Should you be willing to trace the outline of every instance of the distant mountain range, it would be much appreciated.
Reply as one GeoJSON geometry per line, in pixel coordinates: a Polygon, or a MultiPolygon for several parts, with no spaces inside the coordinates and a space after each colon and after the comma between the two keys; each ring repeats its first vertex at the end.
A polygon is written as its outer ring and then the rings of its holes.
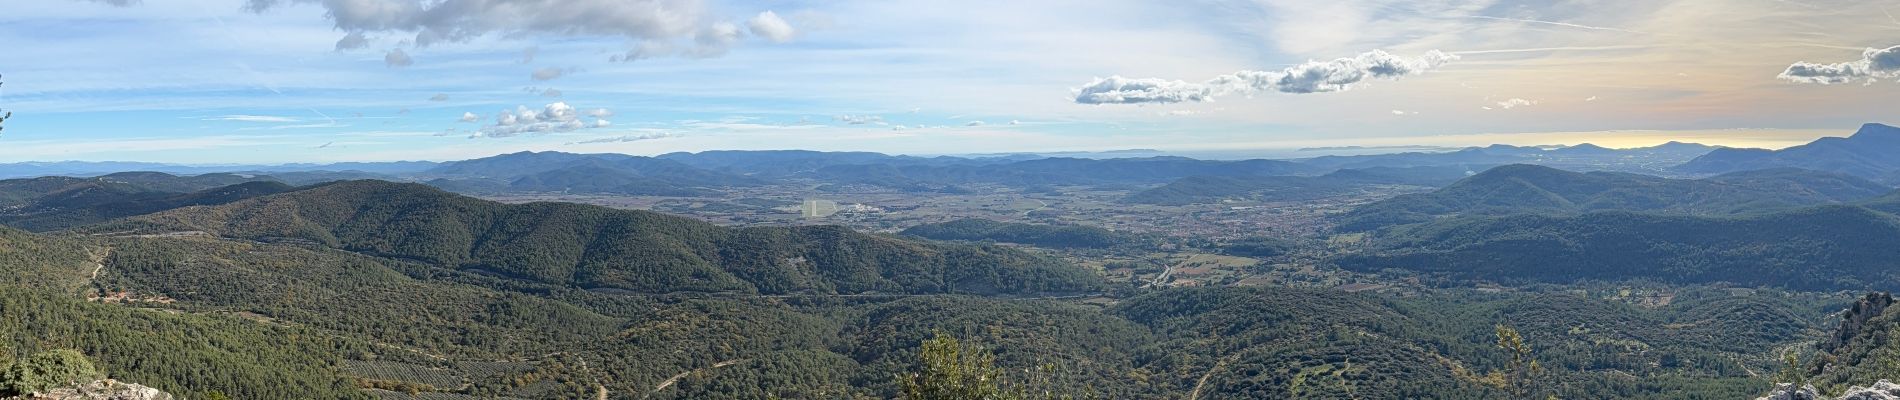
{"type": "Polygon", "coordinates": [[[1341,195],[1375,185],[1402,185],[1432,187],[1442,186],[1469,176],[1474,168],[1461,165],[1444,166],[1394,167],[1374,167],[1359,169],[1343,169],[1319,176],[1194,176],[1180,179],[1158,187],[1135,192],[1121,199],[1124,204],[1179,205],[1219,202],[1229,200],[1260,201],[1300,201],[1341,195]]]}
{"type": "Polygon", "coordinates": [[[1458,216],[1521,214],[1525,213],[1562,214],[1615,210],[1694,215],[1726,215],[1866,200],[1891,192],[1894,188],[1846,174],[1786,168],[1738,172],[1697,180],[1664,178],[1630,173],[1600,172],[1580,173],[1533,165],[1509,165],[1491,169],[1433,192],[1398,196],[1363,206],[1337,217],[1338,229],[1345,231],[1366,231],[1388,226],[1427,222],[1458,216]]]}
{"type": "Polygon", "coordinates": [[[1567,170],[1627,172],[1672,177],[1707,176],[1745,171],[1791,168],[1840,173],[1886,184],[1900,184],[1900,128],[1869,123],[1850,138],[1828,138],[1783,150],[1735,149],[1676,141],[1645,148],[1613,149],[1586,143],[1572,146],[1525,146],[1495,145],[1440,152],[1414,152],[1275,160],[1208,160],[1162,155],[1154,150],[923,157],[864,152],[827,152],[798,150],[678,152],[649,157],[620,154],[583,154],[559,152],[521,152],[461,161],[201,166],[122,162],[43,162],[0,164],[0,177],[94,176],[131,171],[161,172],[173,175],[219,174],[266,176],[295,186],[354,178],[420,182],[460,193],[560,192],[692,197],[713,196],[731,189],[789,182],[818,183],[821,190],[845,190],[856,185],[920,192],[961,193],[973,186],[1041,187],[1075,185],[1137,190],[1124,202],[1140,204],[1190,204],[1229,200],[1295,200],[1340,193],[1373,184],[1443,185],[1460,176],[1440,172],[1475,171],[1499,165],[1530,164],[1567,170]]]}
{"type": "Polygon", "coordinates": [[[1749,170],[1788,167],[1845,173],[1892,184],[1900,182],[1900,127],[1874,123],[1864,124],[1853,136],[1823,138],[1807,144],[1779,150],[1747,149],[1722,149],[1708,153],[1676,168],[1679,171],[1693,173],[1720,173],[1749,170]]]}

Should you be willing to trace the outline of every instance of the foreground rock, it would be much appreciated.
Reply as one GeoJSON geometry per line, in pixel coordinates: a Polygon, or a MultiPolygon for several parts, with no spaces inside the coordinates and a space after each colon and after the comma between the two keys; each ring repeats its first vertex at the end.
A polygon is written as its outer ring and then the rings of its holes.
{"type": "MultiPolygon", "coordinates": [[[[1886,380],[1881,380],[1870,387],[1853,386],[1839,397],[1831,399],[1832,400],[1900,400],[1900,384],[1896,384],[1886,380]]],[[[1830,400],[1828,397],[1823,396],[1811,385],[1796,388],[1791,384],[1783,383],[1777,385],[1776,389],[1766,396],[1758,398],[1757,400],[1830,400]]]]}
{"type": "Polygon", "coordinates": [[[106,379],[71,388],[62,388],[50,389],[43,393],[36,393],[19,396],[9,397],[3,400],[174,400],[173,396],[157,389],[136,384],[119,382],[110,379],[106,379]]]}

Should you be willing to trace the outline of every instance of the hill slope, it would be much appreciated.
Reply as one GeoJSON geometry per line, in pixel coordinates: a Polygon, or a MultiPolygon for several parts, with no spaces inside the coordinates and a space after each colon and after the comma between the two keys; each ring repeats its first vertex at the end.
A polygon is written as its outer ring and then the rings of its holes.
{"type": "Polygon", "coordinates": [[[87,228],[89,232],[163,232],[196,231],[229,238],[302,241],[379,256],[402,258],[460,270],[476,271],[530,281],[586,288],[656,293],[679,291],[732,291],[766,293],[816,292],[850,294],[868,292],[899,293],[997,292],[1020,293],[1089,291],[1101,286],[1100,277],[1055,260],[995,247],[927,244],[860,234],[841,227],[827,226],[784,228],[724,228],[688,218],[565,203],[502,204],[460,196],[419,185],[352,180],[213,207],[184,208],[87,228]]]}
{"type": "Polygon", "coordinates": [[[1844,173],[1889,183],[1900,182],[1900,139],[1900,128],[1882,124],[1870,123],[1864,125],[1853,135],[1845,138],[1835,137],[1823,138],[1807,144],[1774,151],[1757,149],[1720,149],[1676,167],[1681,171],[1695,173],[1722,173],[1748,170],[1789,167],[1844,173]]]}
{"type": "Polygon", "coordinates": [[[1430,193],[1403,195],[1363,206],[1336,218],[1342,231],[1365,231],[1387,226],[1424,222],[1460,215],[1504,215],[1522,213],[1573,213],[1615,210],[1694,215],[1724,215],[1864,200],[1890,192],[1893,188],[1841,174],[1793,169],[1777,169],[1743,172],[1698,180],[1669,179],[1645,175],[1604,172],[1579,173],[1532,165],[1510,165],[1493,168],[1430,193]]]}
{"type": "Polygon", "coordinates": [[[1339,264],[1347,269],[1365,271],[1398,268],[1464,279],[1551,282],[1651,279],[1680,284],[1727,282],[1743,285],[1825,290],[1900,287],[1900,218],[1863,207],[1835,205],[1762,215],[1734,217],[1669,216],[1623,212],[1601,212],[1570,216],[1520,215],[1500,217],[1468,217],[1394,228],[1376,235],[1373,250],[1340,258],[1339,264]]]}

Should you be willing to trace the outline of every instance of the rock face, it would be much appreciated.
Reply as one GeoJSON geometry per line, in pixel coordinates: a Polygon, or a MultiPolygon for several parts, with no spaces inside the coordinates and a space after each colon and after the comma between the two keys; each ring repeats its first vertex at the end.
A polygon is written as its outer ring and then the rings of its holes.
{"type": "Polygon", "coordinates": [[[1886,309],[1894,303],[1893,297],[1887,293],[1872,293],[1865,296],[1843,315],[1843,319],[1833,338],[1828,342],[1824,343],[1822,350],[1831,353],[1848,344],[1856,335],[1860,334],[1867,321],[1882,314],[1886,309]]]}
{"type": "Polygon", "coordinates": [[[136,384],[118,382],[110,379],[106,379],[71,388],[58,388],[49,390],[43,393],[36,393],[7,398],[3,400],[175,400],[174,396],[157,389],[136,384]]]}
{"type": "MultiPolygon", "coordinates": [[[[1881,380],[1869,387],[1854,386],[1838,397],[1832,398],[1832,400],[1900,400],[1900,384],[1896,384],[1886,380],[1881,380]]],[[[1802,387],[1797,389],[1791,384],[1783,383],[1777,385],[1776,389],[1766,396],[1758,398],[1757,400],[1829,400],[1830,398],[1820,395],[1812,385],[1802,387]]]]}

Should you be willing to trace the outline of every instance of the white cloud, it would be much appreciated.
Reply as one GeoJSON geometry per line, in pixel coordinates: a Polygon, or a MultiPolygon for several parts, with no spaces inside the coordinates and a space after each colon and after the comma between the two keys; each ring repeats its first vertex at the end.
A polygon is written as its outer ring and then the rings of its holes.
{"type": "Polygon", "coordinates": [[[595,127],[608,126],[598,119],[591,123],[582,121],[575,108],[563,102],[554,102],[546,105],[537,111],[521,105],[514,110],[505,110],[497,114],[494,123],[478,130],[470,137],[484,137],[497,138],[517,136],[523,134],[536,134],[556,132],[565,132],[595,127]]]}
{"type": "Polygon", "coordinates": [[[447,94],[443,93],[439,93],[432,96],[428,99],[429,101],[438,102],[446,101],[450,98],[447,94]]]}
{"type": "Polygon", "coordinates": [[[840,115],[833,118],[837,121],[843,122],[849,125],[856,125],[881,123],[885,120],[880,116],[870,115],[840,115]]]}
{"type": "Polygon", "coordinates": [[[740,41],[744,34],[738,25],[727,22],[718,22],[710,25],[700,30],[694,37],[694,42],[696,46],[682,53],[688,57],[699,58],[710,58],[722,56],[727,52],[730,47],[740,41]]]}
{"type": "Polygon", "coordinates": [[[970,121],[964,124],[966,125],[964,126],[975,127],[986,125],[984,121],[977,120],[979,121],[970,121]]]}
{"type": "Polygon", "coordinates": [[[464,122],[471,123],[479,121],[479,116],[471,112],[465,112],[459,119],[460,122],[464,122]]]}
{"type": "Polygon", "coordinates": [[[1189,83],[1184,81],[1155,78],[1127,78],[1119,76],[1111,76],[1107,78],[1100,78],[1076,90],[1075,102],[1083,104],[1127,104],[1196,102],[1212,100],[1212,89],[1206,85],[1189,83]]]}
{"type": "Polygon", "coordinates": [[[597,109],[590,110],[586,112],[586,116],[597,118],[605,118],[613,116],[613,112],[605,108],[595,108],[597,109]]]}
{"type": "Polygon", "coordinates": [[[565,94],[563,92],[557,89],[551,88],[547,88],[540,93],[541,96],[545,97],[556,98],[561,97],[565,94]]]}
{"type": "Polygon", "coordinates": [[[335,47],[335,51],[342,51],[359,49],[367,47],[369,43],[367,38],[360,32],[352,32],[347,34],[336,42],[335,47]]]}
{"type": "Polygon", "coordinates": [[[1011,120],[1009,123],[1009,125],[1019,125],[1022,123],[1018,120],[1011,120]]]}
{"type": "Polygon", "coordinates": [[[410,66],[414,63],[413,59],[401,49],[394,49],[386,54],[385,58],[386,66],[392,68],[402,68],[410,66]]]}
{"type": "Polygon", "coordinates": [[[1799,83],[1822,84],[1824,85],[1847,83],[1860,80],[1866,80],[1870,83],[1879,78],[1893,78],[1900,77],[1900,45],[1881,49],[1868,48],[1864,50],[1862,59],[1838,63],[1824,64],[1805,62],[1793,63],[1776,78],[1799,83]]]}
{"type": "Polygon", "coordinates": [[[1074,91],[1076,104],[1133,104],[1195,102],[1212,101],[1216,95],[1251,94],[1265,91],[1298,94],[1336,92],[1349,90],[1371,79],[1391,79],[1420,74],[1454,60],[1459,56],[1434,50],[1415,58],[1398,57],[1378,49],[1351,57],[1325,61],[1311,61],[1278,71],[1240,71],[1199,83],[1153,78],[1126,78],[1118,76],[1100,78],[1074,91]]]}
{"type": "Polygon", "coordinates": [[[546,81],[560,78],[577,70],[572,68],[546,67],[534,70],[531,74],[531,79],[538,81],[546,81]]]}
{"type": "Polygon", "coordinates": [[[566,143],[567,145],[590,144],[613,143],[618,143],[642,141],[679,137],[679,135],[665,132],[664,132],[637,135],[626,135],[622,136],[593,139],[566,143]]]}
{"type": "Polygon", "coordinates": [[[1597,100],[1600,98],[1597,96],[1591,96],[1583,100],[1586,102],[1592,102],[1597,100]]]}
{"type": "Polygon", "coordinates": [[[533,62],[538,54],[539,48],[538,46],[529,46],[523,50],[523,56],[519,63],[524,64],[528,64],[533,62]]]}
{"type": "MultiPolygon", "coordinates": [[[[724,54],[727,47],[738,39],[739,27],[708,12],[706,0],[466,0],[444,1],[396,0],[248,0],[243,9],[260,13],[290,3],[314,4],[323,8],[336,29],[350,35],[370,33],[387,33],[413,35],[406,41],[418,47],[465,42],[485,36],[530,37],[539,36],[572,37],[622,37],[636,42],[689,40],[701,43],[701,48],[682,54],[694,57],[715,57],[724,54]],[[707,43],[721,44],[708,48],[707,43]]],[[[790,36],[791,26],[768,11],[754,18],[755,34],[774,40],[790,36]]],[[[115,4],[128,3],[133,0],[94,0],[115,4]]]]}
{"type": "Polygon", "coordinates": [[[775,43],[785,43],[791,41],[796,33],[795,29],[788,23],[772,11],[764,11],[747,21],[747,26],[752,34],[775,43]]]}
{"type": "MultiPolygon", "coordinates": [[[[1506,100],[1495,103],[1498,107],[1506,110],[1520,107],[1524,107],[1537,104],[1537,101],[1518,98],[1511,98],[1506,100]]],[[[1490,109],[1488,106],[1486,109],[1490,109]]]]}

